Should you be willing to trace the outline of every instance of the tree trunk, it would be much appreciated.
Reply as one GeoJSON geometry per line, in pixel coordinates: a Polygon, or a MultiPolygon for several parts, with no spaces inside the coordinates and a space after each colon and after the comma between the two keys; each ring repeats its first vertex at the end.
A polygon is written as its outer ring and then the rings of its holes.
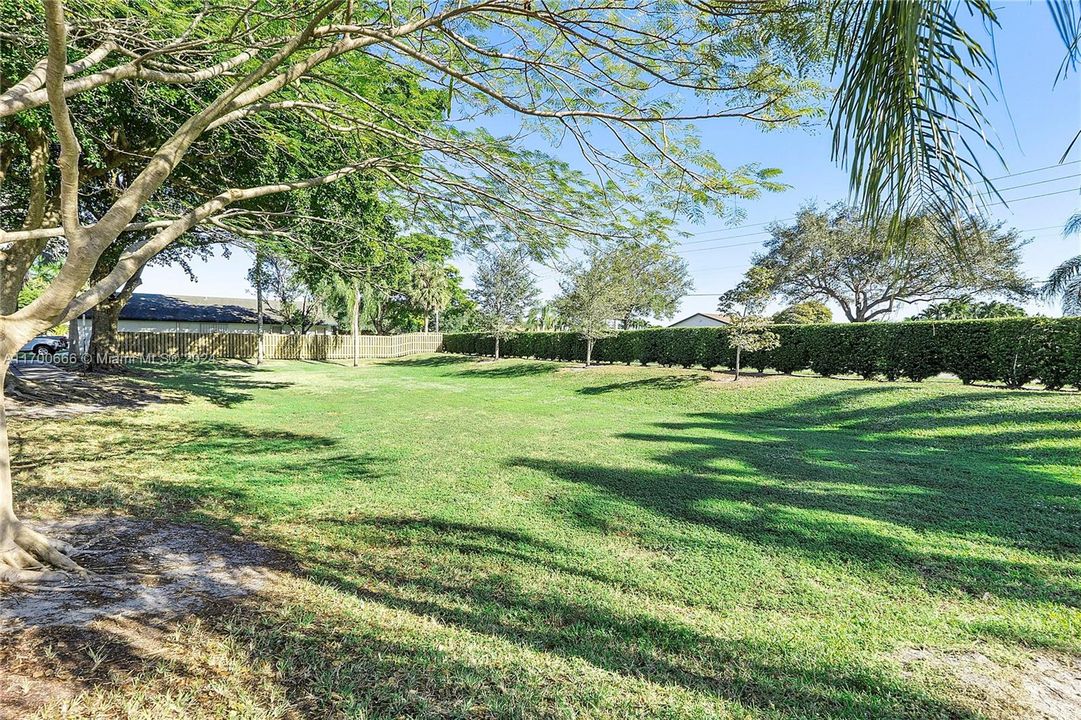
{"type": "Polygon", "coordinates": [[[6,352],[0,362],[0,582],[32,582],[62,578],[64,574],[46,570],[47,565],[73,572],[82,573],[86,572],[65,554],[73,550],[68,544],[49,540],[20,521],[14,510],[10,449],[8,440],[4,399],[4,389],[12,354],[6,352]]]}
{"type": "Polygon", "coordinates": [[[101,302],[95,309],[88,352],[88,368],[95,371],[109,371],[121,368],[118,329],[120,313],[130,300],[135,290],[141,283],[141,268],[128,281],[120,292],[101,302]]]}
{"type": "Polygon", "coordinates": [[[264,301],[262,275],[262,260],[261,255],[257,253],[255,260],[255,281],[257,297],[257,342],[256,365],[261,365],[264,360],[264,301]]]}
{"type": "Polygon", "coordinates": [[[735,367],[734,382],[739,380],[740,376],[741,350],[738,346],[736,349],[736,356],[735,367]]]}
{"type": "Polygon", "coordinates": [[[353,362],[354,367],[359,366],[360,319],[360,315],[362,299],[362,294],[360,288],[355,288],[353,302],[351,310],[351,323],[353,362]]]}
{"type": "MultiPolygon", "coordinates": [[[[9,315],[17,311],[18,297],[33,264],[47,245],[48,239],[15,242],[11,247],[0,251],[0,314],[9,315]]],[[[27,146],[29,162],[28,184],[29,198],[28,206],[21,230],[31,230],[41,228],[46,217],[46,179],[49,159],[47,138],[43,130],[22,131],[27,146]]]]}
{"type": "Polygon", "coordinates": [[[435,314],[435,324],[434,331],[439,334],[440,330],[440,312],[437,311],[435,314]]]}
{"type": "Polygon", "coordinates": [[[585,366],[589,367],[591,363],[591,358],[594,341],[593,339],[587,339],[587,348],[585,366]]]}
{"type": "Polygon", "coordinates": [[[495,347],[494,358],[497,362],[499,359],[500,343],[500,339],[497,335],[495,338],[495,347]]]}
{"type": "Polygon", "coordinates": [[[120,304],[110,299],[102,303],[95,309],[92,321],[87,363],[88,368],[95,371],[107,371],[116,369],[120,366],[118,329],[119,315],[122,308],[120,304]]]}
{"type": "Polygon", "coordinates": [[[424,328],[424,332],[426,335],[429,331],[429,327],[430,315],[426,313],[425,316],[424,328]]]}
{"type": "Polygon", "coordinates": [[[11,526],[16,520],[14,511],[10,456],[6,422],[6,413],[4,391],[10,361],[4,360],[0,366],[0,551],[4,551],[14,543],[11,526]]]}

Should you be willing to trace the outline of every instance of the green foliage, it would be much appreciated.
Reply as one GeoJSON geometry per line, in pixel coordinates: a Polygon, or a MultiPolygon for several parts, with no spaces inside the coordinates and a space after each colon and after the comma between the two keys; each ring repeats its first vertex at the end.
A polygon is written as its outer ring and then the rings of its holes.
{"type": "Polygon", "coordinates": [[[858,208],[837,204],[821,211],[812,205],[802,209],[791,224],[772,224],[764,253],[756,256],[742,283],[721,298],[722,305],[749,294],[755,301],[777,295],[796,303],[812,300],[837,302],[849,322],[861,322],[884,318],[904,303],[941,300],[971,295],[1001,293],[1020,298],[1030,293],[1028,281],[1020,271],[1020,251],[1026,242],[1016,231],[974,216],[961,223],[960,231],[964,239],[962,252],[952,251],[944,241],[943,232],[930,216],[912,216],[905,219],[905,243],[896,243],[883,227],[870,223],[858,208]]]}
{"type": "Polygon", "coordinates": [[[964,297],[944,302],[933,304],[911,318],[915,320],[950,320],[973,319],[986,319],[1006,317],[1023,317],[1027,314],[1024,309],[1016,305],[999,301],[977,302],[964,297]]]}
{"type": "Polygon", "coordinates": [[[479,253],[474,281],[476,286],[473,297],[484,320],[485,326],[496,342],[505,339],[511,335],[539,294],[539,290],[528,264],[528,254],[521,245],[514,248],[501,247],[479,253]]]}
{"type": "Polygon", "coordinates": [[[623,267],[615,268],[605,261],[613,258],[607,255],[592,258],[588,265],[573,269],[561,283],[562,294],[554,300],[554,305],[567,327],[578,333],[586,343],[586,365],[590,364],[595,341],[616,333],[611,322],[621,314],[622,303],[626,300],[629,276],[623,267]]]}
{"type": "MultiPolygon", "coordinates": [[[[962,321],[805,325],[773,325],[770,330],[779,340],[779,346],[748,351],[745,365],[788,373],[809,369],[822,376],[858,375],[866,378],[907,379],[918,382],[942,373],[952,373],[965,382],[999,382],[1015,388],[1035,381],[1053,390],[1069,386],[1081,388],[1081,319],[1028,317],[962,321]]],[[[621,332],[597,341],[594,356],[599,362],[655,364],[670,366],[735,367],[735,351],[729,344],[730,328],[662,328],[621,332]]],[[[503,355],[573,361],[584,360],[585,343],[574,333],[520,333],[505,344],[503,355]]],[[[443,345],[446,352],[485,355],[492,353],[491,339],[476,333],[446,334],[443,345]]]]}
{"type": "Polygon", "coordinates": [[[777,324],[824,324],[833,322],[832,312],[822,301],[811,300],[791,305],[773,315],[772,321],[777,324]]]}
{"type": "Polygon", "coordinates": [[[413,304],[425,314],[425,331],[429,330],[429,315],[441,312],[450,304],[452,292],[452,282],[450,272],[455,270],[441,262],[426,260],[414,265],[409,290],[409,297],[413,304]]]}
{"type": "Polygon", "coordinates": [[[828,4],[834,14],[830,37],[840,83],[832,109],[833,157],[848,166],[852,190],[876,222],[903,236],[910,228],[900,219],[910,214],[931,212],[947,224],[972,205],[980,180],[987,180],[975,150],[977,138],[985,131],[983,110],[994,65],[992,56],[970,32],[968,25],[993,27],[998,21],[992,4],[987,0],[907,0],[903,2],[861,2],[853,0],[837,0],[828,4]],[[975,23],[964,21],[974,15],[975,23]]]}
{"type": "MultiPolygon", "coordinates": [[[[736,351],[734,370],[738,379],[744,353],[759,353],[761,359],[764,352],[775,348],[781,343],[778,335],[770,329],[770,323],[768,319],[760,316],[748,314],[732,316],[729,325],[725,328],[727,341],[730,347],[736,351]]],[[[760,359],[758,365],[765,361],[760,359]]]]}
{"type": "Polygon", "coordinates": [[[26,282],[20,290],[18,297],[18,307],[24,307],[34,301],[45,289],[60,270],[62,262],[39,259],[31,269],[26,282]]]}
{"type": "MultiPolygon", "coordinates": [[[[1040,294],[1047,300],[1061,300],[1063,315],[1076,316],[1081,316],[1081,255],[1077,255],[1064,261],[1051,272],[1047,280],[1040,289],[1040,294]]],[[[1081,236],[1081,213],[1076,213],[1068,219],[1063,231],[1064,236],[1081,236]]]]}
{"type": "Polygon", "coordinates": [[[666,243],[658,241],[646,242],[629,240],[618,242],[591,255],[591,265],[603,276],[615,295],[612,299],[612,315],[609,319],[622,319],[624,331],[647,318],[671,318],[678,308],[679,300],[693,288],[686,260],[673,253],[666,243]]]}

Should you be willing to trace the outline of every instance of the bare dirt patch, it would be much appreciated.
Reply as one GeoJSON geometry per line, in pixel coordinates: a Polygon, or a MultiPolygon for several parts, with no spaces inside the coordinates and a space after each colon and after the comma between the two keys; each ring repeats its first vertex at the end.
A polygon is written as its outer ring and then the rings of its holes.
{"type": "Polygon", "coordinates": [[[33,419],[55,419],[120,409],[135,409],[154,404],[184,402],[182,394],[140,382],[138,371],[130,370],[123,374],[111,374],[80,372],[38,363],[24,365],[15,365],[11,368],[5,406],[9,417],[33,419]]]}
{"type": "Polygon", "coordinates": [[[1005,666],[977,651],[949,652],[921,649],[908,649],[897,655],[906,676],[920,674],[953,681],[962,691],[975,710],[991,718],[1027,718],[1033,720],[1075,720],[1081,717],[1081,658],[1034,653],[1019,667],[1005,666]]]}
{"type": "Polygon", "coordinates": [[[254,594],[264,592],[280,582],[291,565],[284,557],[266,547],[203,528],[119,517],[91,516],[34,524],[37,529],[82,549],[74,557],[94,575],[35,587],[0,585],[0,702],[0,719],[24,718],[46,702],[71,698],[89,687],[164,659],[163,640],[185,618],[217,613],[254,594]]]}

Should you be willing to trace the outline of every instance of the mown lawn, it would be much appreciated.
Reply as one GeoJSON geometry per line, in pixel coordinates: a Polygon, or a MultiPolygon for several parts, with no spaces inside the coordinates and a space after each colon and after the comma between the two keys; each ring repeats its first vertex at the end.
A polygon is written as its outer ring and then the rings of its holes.
{"type": "Polygon", "coordinates": [[[1081,402],[1077,395],[962,387],[955,383],[895,384],[785,377],[733,385],[694,371],[613,367],[583,371],[549,363],[437,356],[351,367],[309,362],[152,369],[155,381],[185,392],[186,402],[72,420],[15,423],[18,495],[28,516],[104,510],[221,525],[285,551],[300,565],[295,578],[261,600],[180,627],[167,644],[171,657],[98,683],[69,710],[74,716],[123,712],[150,716],[418,718],[856,718],[1011,717],[1020,712],[964,664],[976,656],[995,681],[1016,684],[1033,662],[1070,662],[1081,653],[1081,402]]]}

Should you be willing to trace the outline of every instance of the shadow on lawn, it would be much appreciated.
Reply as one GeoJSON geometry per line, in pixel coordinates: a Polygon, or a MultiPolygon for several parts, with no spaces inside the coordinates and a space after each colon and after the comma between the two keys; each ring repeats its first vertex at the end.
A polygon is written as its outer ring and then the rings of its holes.
{"type": "Polygon", "coordinates": [[[383,476],[390,462],[381,457],[344,451],[336,439],[318,435],[249,427],[220,422],[190,422],[159,425],[136,423],[126,416],[96,417],[92,422],[30,429],[26,433],[17,425],[11,437],[18,502],[30,511],[37,502],[60,503],[67,511],[108,510],[148,517],[179,517],[222,524],[233,514],[250,516],[304,506],[300,492],[332,491],[356,482],[366,482],[383,476]],[[213,468],[214,483],[200,479],[204,468],[213,468]],[[69,447],[81,448],[77,457],[71,457],[69,447]]]}
{"type": "Polygon", "coordinates": [[[465,364],[476,364],[482,362],[480,358],[473,356],[449,354],[438,354],[416,358],[395,358],[381,361],[377,364],[398,367],[434,367],[453,366],[465,364]]]}
{"type": "MultiPolygon", "coordinates": [[[[654,615],[638,609],[632,601],[614,605],[558,584],[547,586],[524,582],[523,575],[538,567],[606,584],[613,580],[585,571],[566,548],[513,530],[428,519],[378,518],[359,521],[365,532],[373,530],[388,547],[409,547],[411,561],[369,553],[328,562],[313,570],[317,578],[362,599],[517,646],[524,644],[536,651],[575,663],[585,661],[590,669],[615,673],[622,681],[652,683],[625,691],[655,695],[657,684],[693,692],[699,702],[726,701],[774,713],[779,717],[857,718],[972,718],[972,713],[932,697],[892,676],[854,662],[796,652],[783,639],[776,642],[746,638],[722,638],[705,634],[684,619],[654,615]]],[[[590,698],[590,684],[599,678],[568,670],[547,679],[568,705],[576,692],[590,698]],[[578,679],[558,681],[557,676],[569,674],[578,679]]],[[[485,676],[484,667],[472,669],[473,691],[523,694],[523,688],[498,675],[485,676]]],[[[306,657],[318,656],[329,667],[344,661],[318,649],[335,635],[328,629],[325,641],[305,633],[306,657]]],[[[456,664],[449,668],[411,667],[411,673],[454,679],[456,664]]],[[[467,688],[457,685],[438,690],[438,698],[458,697],[467,688]]],[[[525,706],[517,714],[537,715],[540,708],[525,706]]],[[[492,698],[473,694],[472,701],[488,704],[492,698]]],[[[406,712],[411,717],[429,717],[424,713],[406,712]]],[[[516,717],[511,710],[496,717],[516,717]]],[[[377,668],[370,681],[380,682],[377,668]]],[[[298,651],[282,647],[278,653],[298,651]]],[[[528,674],[518,669],[515,678],[528,674]]]]}
{"type": "Polygon", "coordinates": [[[610,393],[643,390],[677,390],[695,386],[703,382],[711,380],[710,376],[702,373],[657,376],[603,385],[586,386],[576,392],[585,395],[601,395],[610,393]]]}
{"type": "MultiPolygon", "coordinates": [[[[1015,599],[1049,601],[1081,608],[1081,589],[1069,575],[1069,560],[1081,552],[1081,487],[1040,468],[1081,466],[1081,438],[1055,411],[1018,411],[994,407],[996,401],[1015,397],[1008,392],[905,400],[868,407],[863,403],[894,388],[867,387],[846,390],[760,412],[692,413],[686,421],[657,423],[658,432],[622,434],[627,441],[656,444],[659,469],[637,469],[568,461],[519,458],[513,464],[600,489],[604,494],[566,499],[568,514],[590,528],[605,530],[610,525],[612,505],[605,495],[623,499],[671,520],[695,524],[766,547],[780,547],[824,564],[845,563],[857,570],[898,577],[939,592],[989,593],[1015,599]],[[1048,569],[992,556],[979,544],[1007,545],[1066,563],[1048,569]],[[868,519],[889,524],[872,528],[857,520],[868,519]],[[1039,426],[1050,421],[1060,423],[1056,430],[1039,426]]],[[[663,525],[640,530],[646,543],[666,543],[663,525]]]]}
{"type": "Polygon", "coordinates": [[[278,390],[290,387],[293,383],[281,381],[263,379],[259,376],[269,373],[268,369],[240,363],[183,363],[175,365],[154,365],[144,366],[139,369],[140,374],[147,379],[166,388],[182,391],[201,397],[220,407],[232,407],[254,399],[253,390],[278,390]]]}
{"type": "MultiPolygon", "coordinates": [[[[362,516],[302,519],[311,534],[275,538],[304,562],[313,578],[365,602],[354,605],[305,597],[280,607],[276,598],[224,602],[207,627],[257,664],[266,663],[291,706],[305,716],[447,717],[474,714],[495,718],[554,717],[569,709],[589,713],[609,683],[641,683],[630,703],[685,689],[701,701],[726,700],[777,718],[974,718],[972,714],[880,669],[804,647],[797,640],[708,635],[674,611],[652,611],[565,583],[560,578],[625,589],[623,580],[597,572],[567,544],[537,538],[517,530],[436,519],[362,516]],[[551,573],[550,585],[527,583],[539,567],[551,573]]],[[[757,413],[696,413],[677,423],[658,424],[656,433],[626,434],[628,442],[656,444],[657,471],[523,458],[514,463],[599,489],[662,516],[828,563],[854,563],[877,573],[901,574],[941,591],[995,592],[1006,596],[1077,604],[1076,589],[1019,564],[925,552],[825,512],[879,519],[922,533],[993,538],[1034,552],[1064,556],[1077,551],[1078,490],[1039,471],[1038,465],[1077,463],[1077,447],[1029,445],[1049,433],[1015,428],[1017,416],[980,401],[951,397],[897,402],[873,409],[858,406],[878,389],[860,388],[757,413]],[[731,500],[758,508],[752,517],[725,515],[709,505],[731,500]],[[926,427],[960,431],[948,439],[904,434],[926,427]]],[[[147,427],[118,416],[64,428],[63,445],[83,447],[89,461],[123,458],[115,478],[42,480],[47,468],[76,460],[60,454],[61,440],[35,435],[20,445],[17,484],[22,502],[57,501],[70,508],[116,509],[221,523],[224,518],[278,519],[304,506],[305,495],[400,473],[381,458],[347,453],[333,437],[202,422],[147,427]],[[167,476],[187,460],[214,471],[214,485],[193,476],[167,476]]],[[[155,657],[129,658],[123,635],[91,638],[150,679],[165,671],[196,676],[202,670],[155,657]]],[[[612,505],[583,498],[572,509],[577,520],[604,533],[612,505]]],[[[632,705],[600,715],[690,716],[694,708],[632,705]]],[[[77,678],[90,666],[84,644],[74,643],[60,659],[77,678]]],[[[645,543],[668,541],[650,527],[637,530],[645,543]]],[[[1028,422],[1060,420],[1054,413],[1026,413],[1028,422]]],[[[88,688],[117,682],[86,673],[88,688]]],[[[1062,440],[1077,438],[1066,429],[1051,432],[1062,440]]]]}
{"type": "Polygon", "coordinates": [[[467,378],[506,379],[551,374],[561,369],[561,365],[551,362],[522,362],[480,361],[470,368],[459,371],[454,375],[467,378]]]}

